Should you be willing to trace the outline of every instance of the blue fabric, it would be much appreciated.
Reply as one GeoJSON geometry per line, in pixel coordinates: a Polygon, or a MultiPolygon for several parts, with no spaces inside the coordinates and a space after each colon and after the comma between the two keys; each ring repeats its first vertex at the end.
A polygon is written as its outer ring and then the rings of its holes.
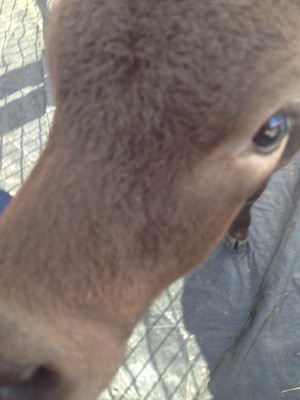
{"type": "Polygon", "coordinates": [[[12,198],[8,193],[1,189],[0,190],[0,214],[3,213],[3,212],[7,206],[10,202],[12,198]]]}

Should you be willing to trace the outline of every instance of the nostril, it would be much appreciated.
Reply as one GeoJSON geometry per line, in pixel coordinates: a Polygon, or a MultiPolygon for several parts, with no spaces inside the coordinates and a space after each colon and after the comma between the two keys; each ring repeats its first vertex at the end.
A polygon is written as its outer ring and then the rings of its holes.
{"type": "Polygon", "coordinates": [[[53,370],[52,369],[41,366],[41,367],[37,368],[31,378],[26,382],[24,383],[28,384],[32,384],[36,387],[45,389],[49,390],[55,388],[59,385],[60,381],[59,375],[53,370]]]}
{"type": "Polygon", "coordinates": [[[60,385],[60,380],[58,374],[54,371],[43,366],[38,367],[33,365],[28,365],[8,370],[1,365],[0,368],[0,400],[5,399],[20,399],[25,400],[44,399],[47,392],[47,398],[53,398],[50,394],[54,395],[60,385]]]}

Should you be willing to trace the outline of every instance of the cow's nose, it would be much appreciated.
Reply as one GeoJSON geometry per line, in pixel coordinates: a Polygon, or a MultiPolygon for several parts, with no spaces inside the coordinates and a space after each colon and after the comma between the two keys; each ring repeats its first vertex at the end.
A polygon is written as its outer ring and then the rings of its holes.
{"type": "Polygon", "coordinates": [[[46,367],[33,365],[13,366],[4,365],[0,363],[0,400],[39,400],[54,399],[59,390],[60,382],[59,375],[54,371],[46,367]]]}

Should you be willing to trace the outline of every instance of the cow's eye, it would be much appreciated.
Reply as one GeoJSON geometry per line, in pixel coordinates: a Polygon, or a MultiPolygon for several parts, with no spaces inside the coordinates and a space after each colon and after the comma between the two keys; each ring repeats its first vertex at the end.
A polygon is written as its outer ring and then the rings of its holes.
{"type": "Polygon", "coordinates": [[[292,118],[281,113],[279,113],[272,116],[259,130],[256,134],[253,139],[253,143],[258,147],[260,151],[271,152],[276,149],[279,145],[283,137],[290,132],[292,125],[292,118]]]}

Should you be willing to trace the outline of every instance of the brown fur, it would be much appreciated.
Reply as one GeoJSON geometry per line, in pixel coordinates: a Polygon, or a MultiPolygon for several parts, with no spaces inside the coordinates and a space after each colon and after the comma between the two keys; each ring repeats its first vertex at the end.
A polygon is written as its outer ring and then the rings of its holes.
{"type": "Polygon", "coordinates": [[[260,154],[252,143],[252,138],[264,122],[280,108],[297,117],[297,95],[300,89],[299,22],[299,1],[223,0],[198,1],[194,0],[63,0],[54,11],[48,35],[48,51],[56,94],[57,110],[47,146],[32,174],[0,221],[0,267],[0,399],[94,400],[99,392],[108,384],[120,364],[126,342],[136,322],[146,308],[165,287],[203,261],[218,242],[245,202],[264,182],[276,167],[285,147],[286,139],[272,154],[260,154]]]}

